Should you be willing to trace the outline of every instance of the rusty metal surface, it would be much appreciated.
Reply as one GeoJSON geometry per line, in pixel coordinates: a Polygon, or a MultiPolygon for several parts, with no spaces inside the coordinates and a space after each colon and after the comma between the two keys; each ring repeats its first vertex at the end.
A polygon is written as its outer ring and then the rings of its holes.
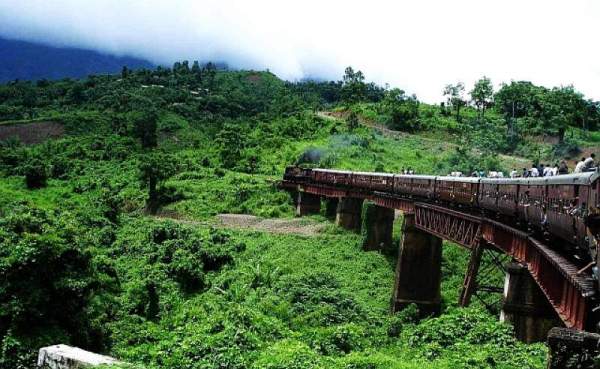
{"type": "Polygon", "coordinates": [[[591,308],[590,299],[596,292],[593,279],[587,274],[578,274],[578,268],[571,262],[547,246],[529,236],[524,232],[515,229],[498,222],[486,220],[483,227],[483,238],[487,242],[508,254],[518,261],[526,265],[529,271],[567,327],[579,329],[589,328],[589,313],[591,308]]]}
{"type": "Polygon", "coordinates": [[[471,249],[478,244],[481,236],[481,220],[475,216],[438,206],[418,202],[415,206],[416,223],[415,224],[417,228],[435,235],[442,238],[453,241],[467,248],[471,249]]]}
{"type": "MultiPolygon", "coordinates": [[[[591,313],[596,293],[595,283],[589,274],[578,274],[578,268],[569,260],[524,232],[502,223],[468,213],[466,209],[458,209],[416,201],[410,197],[395,196],[390,194],[340,186],[301,182],[296,183],[292,180],[286,180],[279,184],[280,188],[309,193],[326,197],[348,197],[368,199],[381,206],[398,209],[406,213],[415,213],[415,227],[437,236],[457,243],[475,252],[482,242],[512,257],[525,265],[567,327],[583,330],[590,329],[593,324],[591,313]]],[[[461,295],[462,302],[468,302],[473,276],[472,274],[465,281],[465,291],[461,295]]],[[[469,268],[477,274],[477,267],[473,265],[469,268]]],[[[471,263],[478,263],[477,254],[471,263]]]]}

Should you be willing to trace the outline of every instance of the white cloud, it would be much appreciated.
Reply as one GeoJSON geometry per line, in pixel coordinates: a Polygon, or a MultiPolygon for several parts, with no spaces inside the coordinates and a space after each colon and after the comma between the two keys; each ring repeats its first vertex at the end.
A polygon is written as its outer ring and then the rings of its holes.
{"type": "Polygon", "coordinates": [[[226,61],[233,67],[263,69],[268,68],[283,78],[292,79],[313,76],[338,79],[347,65],[363,70],[368,79],[400,87],[431,103],[441,100],[441,90],[446,83],[462,81],[469,86],[482,75],[487,75],[497,84],[503,81],[524,79],[548,86],[573,84],[589,97],[600,100],[600,51],[597,38],[600,34],[600,6],[596,0],[421,0],[417,1],[349,0],[258,0],[254,1],[232,0],[0,0],[0,36],[55,44],[98,49],[106,52],[144,57],[158,63],[170,63],[180,59],[226,61]]]}

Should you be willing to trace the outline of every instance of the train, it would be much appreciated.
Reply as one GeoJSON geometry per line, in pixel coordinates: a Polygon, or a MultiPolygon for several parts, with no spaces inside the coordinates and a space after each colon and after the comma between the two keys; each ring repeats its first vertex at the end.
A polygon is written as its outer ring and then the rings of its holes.
{"type": "MultiPolygon", "coordinates": [[[[348,189],[370,193],[378,193],[421,201],[439,203],[493,219],[501,219],[503,222],[525,230],[567,251],[569,256],[580,265],[592,263],[600,265],[600,214],[598,201],[600,193],[600,175],[598,171],[547,177],[509,178],[452,177],[446,176],[393,174],[389,173],[361,172],[327,169],[314,169],[291,166],[285,170],[284,180],[348,189]]],[[[598,268],[594,268],[594,275],[600,274],[598,268]]]]}

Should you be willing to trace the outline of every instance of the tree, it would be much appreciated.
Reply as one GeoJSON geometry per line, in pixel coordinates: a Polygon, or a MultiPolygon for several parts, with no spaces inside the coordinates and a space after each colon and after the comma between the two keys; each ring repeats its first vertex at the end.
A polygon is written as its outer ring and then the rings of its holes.
{"type": "Polygon", "coordinates": [[[242,157],[242,153],[245,147],[245,143],[242,135],[240,132],[240,127],[232,124],[225,124],[219,133],[217,134],[216,141],[223,166],[230,169],[238,165],[242,157]]]}
{"type": "Polygon", "coordinates": [[[461,122],[460,111],[461,107],[465,106],[466,102],[464,98],[464,92],[465,88],[463,82],[459,82],[454,85],[450,84],[446,85],[443,91],[443,95],[447,96],[447,100],[448,104],[455,110],[456,114],[456,121],[461,122]]]}
{"type": "Polygon", "coordinates": [[[355,72],[353,68],[349,66],[345,70],[343,78],[343,83],[341,92],[342,100],[349,104],[356,103],[365,100],[367,93],[367,86],[364,81],[365,78],[363,73],[360,71],[355,72]]]}
{"type": "Polygon", "coordinates": [[[150,110],[142,113],[137,113],[134,119],[134,126],[136,135],[140,140],[143,148],[152,148],[156,147],[158,143],[157,129],[158,113],[154,110],[150,110]]]}
{"type": "Polygon", "coordinates": [[[473,90],[470,91],[471,100],[475,105],[479,114],[480,119],[484,117],[486,108],[490,106],[492,102],[493,94],[493,87],[492,83],[490,79],[484,76],[475,83],[473,90]]]}
{"type": "Polygon", "coordinates": [[[201,73],[201,69],[198,61],[194,61],[192,66],[191,71],[192,73],[197,74],[201,73]]]}
{"type": "Polygon", "coordinates": [[[542,89],[527,81],[513,81],[509,84],[503,83],[499,91],[494,95],[495,107],[503,113],[507,126],[507,133],[509,137],[516,137],[515,123],[517,119],[536,116],[540,106],[539,98],[543,93],[542,89]]]}
{"type": "Polygon", "coordinates": [[[417,95],[407,96],[403,90],[397,88],[387,91],[382,104],[385,110],[391,117],[390,128],[392,129],[406,131],[414,131],[419,129],[421,124],[419,117],[419,102],[416,96],[417,95]]]}
{"type": "Polygon", "coordinates": [[[204,80],[206,84],[206,88],[208,88],[211,93],[215,86],[215,84],[217,69],[215,65],[211,62],[208,62],[204,67],[202,71],[203,82],[204,80]]]}
{"type": "Polygon", "coordinates": [[[347,127],[348,127],[348,131],[351,132],[359,126],[359,120],[357,114],[353,111],[352,110],[346,119],[347,127]]]}
{"type": "Polygon", "coordinates": [[[573,125],[582,120],[585,113],[584,102],[582,94],[574,90],[572,86],[556,88],[556,87],[544,94],[541,100],[541,111],[542,129],[547,132],[551,132],[557,134],[559,139],[559,144],[563,144],[566,129],[569,125],[573,125]]]}
{"type": "Polygon", "coordinates": [[[139,163],[139,178],[143,186],[148,188],[148,197],[146,203],[146,208],[151,214],[155,214],[162,202],[162,198],[165,192],[164,182],[175,172],[175,167],[173,158],[171,156],[161,153],[153,152],[153,153],[142,156],[139,163]]]}
{"type": "Polygon", "coordinates": [[[28,189],[36,189],[45,187],[49,173],[49,166],[42,158],[38,156],[33,157],[28,159],[26,163],[22,166],[22,171],[25,177],[25,182],[28,189]]]}

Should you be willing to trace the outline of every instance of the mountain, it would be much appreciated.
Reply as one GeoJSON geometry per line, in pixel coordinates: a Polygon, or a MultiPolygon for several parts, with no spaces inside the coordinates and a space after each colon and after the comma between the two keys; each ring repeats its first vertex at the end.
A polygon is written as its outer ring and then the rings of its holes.
{"type": "Polygon", "coordinates": [[[51,79],[59,79],[68,77],[75,78],[85,77],[91,74],[119,73],[124,65],[132,69],[150,68],[154,65],[146,60],[130,57],[119,57],[84,49],[55,47],[34,43],[0,38],[0,83],[18,79],[24,80],[51,79]]]}

